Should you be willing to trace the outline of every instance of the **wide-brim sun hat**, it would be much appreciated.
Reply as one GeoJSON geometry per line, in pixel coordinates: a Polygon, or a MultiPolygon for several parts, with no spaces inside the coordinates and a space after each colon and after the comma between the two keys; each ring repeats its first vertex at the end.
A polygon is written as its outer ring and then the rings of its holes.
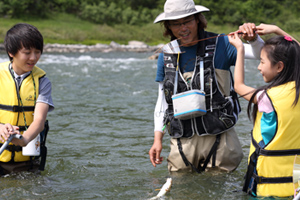
{"type": "Polygon", "coordinates": [[[167,20],[175,20],[179,19],[198,13],[202,12],[209,11],[209,9],[203,6],[199,5],[195,5],[194,1],[192,0],[167,0],[165,3],[164,8],[164,12],[158,15],[154,21],[154,23],[156,23],[167,20]]]}

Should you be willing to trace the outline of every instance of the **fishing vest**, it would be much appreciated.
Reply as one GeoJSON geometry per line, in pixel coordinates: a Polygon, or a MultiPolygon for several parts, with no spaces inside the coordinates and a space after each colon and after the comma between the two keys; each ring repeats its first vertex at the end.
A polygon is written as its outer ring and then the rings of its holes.
{"type": "MultiPolygon", "coordinates": [[[[36,99],[39,93],[39,79],[47,74],[43,70],[35,66],[31,72],[33,76],[34,82],[30,73],[26,78],[24,78],[19,89],[13,77],[12,73],[9,68],[9,62],[5,62],[0,64],[0,94],[6,94],[4,95],[0,95],[0,123],[4,124],[9,123],[12,125],[19,126],[21,135],[25,129],[25,124],[24,117],[26,120],[26,125],[28,126],[32,123],[35,104],[36,99]],[[21,104],[20,97],[22,101],[22,106],[21,104]]],[[[8,147],[0,156],[0,162],[19,162],[26,161],[30,160],[30,156],[22,156],[22,149],[20,146],[16,146],[10,143],[8,147]]]]}
{"type": "MultiPolygon", "coordinates": [[[[174,118],[174,115],[172,102],[172,98],[174,86],[178,54],[164,54],[164,60],[165,66],[164,68],[165,76],[163,84],[166,100],[168,104],[168,107],[165,113],[164,119],[164,123],[166,126],[171,137],[175,138],[188,137],[192,137],[195,133],[199,135],[217,135],[222,133],[233,127],[236,123],[238,114],[240,112],[240,108],[237,96],[233,89],[228,97],[225,97],[220,91],[215,73],[214,62],[214,57],[217,41],[216,39],[207,39],[209,40],[202,41],[198,43],[198,49],[196,55],[196,63],[191,80],[189,85],[185,79],[179,69],[177,89],[177,93],[184,92],[193,89],[200,89],[200,62],[204,61],[204,88],[207,113],[205,115],[186,120],[182,120],[174,118]]],[[[199,38],[209,38],[217,34],[201,31],[199,32],[199,38]]]]}
{"type": "Polygon", "coordinates": [[[274,109],[274,111],[270,113],[257,112],[255,123],[252,133],[252,140],[250,148],[246,178],[243,191],[255,196],[272,196],[285,197],[294,195],[293,176],[293,167],[295,156],[296,154],[300,155],[300,126],[299,122],[300,116],[300,106],[299,101],[294,108],[292,105],[295,98],[295,82],[290,82],[267,90],[266,94],[270,100],[274,109]]]}

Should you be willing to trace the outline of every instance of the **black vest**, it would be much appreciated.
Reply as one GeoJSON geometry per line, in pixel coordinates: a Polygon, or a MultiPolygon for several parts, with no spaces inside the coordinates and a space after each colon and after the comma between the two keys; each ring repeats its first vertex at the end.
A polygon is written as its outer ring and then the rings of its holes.
{"type": "MultiPolygon", "coordinates": [[[[173,93],[178,55],[174,54],[164,54],[165,71],[164,86],[164,90],[168,107],[165,113],[164,119],[164,123],[167,127],[170,136],[174,138],[187,137],[192,137],[195,133],[199,135],[217,135],[233,127],[236,123],[238,114],[240,110],[237,94],[232,90],[229,97],[225,97],[220,91],[218,85],[213,62],[216,45],[216,38],[198,42],[198,48],[196,56],[196,64],[190,85],[185,81],[180,71],[178,77],[177,94],[192,89],[200,89],[200,60],[204,60],[204,86],[206,105],[207,112],[206,115],[186,120],[175,119],[173,111],[172,98],[173,93]]],[[[202,31],[199,35],[199,38],[209,38],[217,35],[216,34],[202,31]]]]}

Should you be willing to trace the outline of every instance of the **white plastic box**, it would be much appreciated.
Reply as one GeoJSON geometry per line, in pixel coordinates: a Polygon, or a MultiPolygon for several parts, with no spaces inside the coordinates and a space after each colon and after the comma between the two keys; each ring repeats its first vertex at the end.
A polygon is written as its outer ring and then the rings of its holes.
{"type": "Polygon", "coordinates": [[[205,93],[203,91],[199,90],[190,90],[185,92],[176,94],[172,96],[173,105],[174,113],[174,117],[177,119],[181,119],[185,120],[186,119],[190,119],[196,117],[201,116],[206,114],[205,93]]]}

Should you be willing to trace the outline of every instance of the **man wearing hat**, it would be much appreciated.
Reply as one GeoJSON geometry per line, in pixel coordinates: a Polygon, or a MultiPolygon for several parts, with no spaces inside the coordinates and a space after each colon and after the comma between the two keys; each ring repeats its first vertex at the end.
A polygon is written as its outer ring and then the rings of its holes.
{"type": "MultiPolygon", "coordinates": [[[[200,172],[212,167],[230,172],[236,169],[241,161],[243,156],[241,145],[234,129],[240,109],[238,100],[236,94],[232,88],[232,81],[231,77],[230,66],[235,65],[236,55],[236,49],[229,42],[227,36],[223,35],[218,36],[217,34],[204,31],[207,24],[206,20],[202,13],[210,10],[203,6],[197,5],[191,0],[166,0],[164,7],[164,13],[162,13],[155,19],[154,23],[161,22],[164,26],[164,36],[169,36],[172,41],[177,39],[180,52],[164,52],[159,55],[156,81],[159,82],[159,92],[154,114],[155,129],[154,130],[154,142],[149,152],[150,160],[154,167],[158,164],[162,164],[163,159],[161,156],[163,135],[166,127],[171,137],[171,149],[168,158],[168,171],[189,170],[193,170],[200,172]],[[178,94],[192,90],[199,90],[204,89],[206,111],[204,115],[198,116],[192,115],[184,118],[174,117],[173,101],[172,98],[173,94],[178,94]]],[[[239,28],[245,33],[243,37],[247,40],[249,44],[245,44],[245,58],[259,59],[260,51],[264,41],[257,35],[252,32],[253,28],[246,29],[252,24],[245,24],[239,28]]]]}

